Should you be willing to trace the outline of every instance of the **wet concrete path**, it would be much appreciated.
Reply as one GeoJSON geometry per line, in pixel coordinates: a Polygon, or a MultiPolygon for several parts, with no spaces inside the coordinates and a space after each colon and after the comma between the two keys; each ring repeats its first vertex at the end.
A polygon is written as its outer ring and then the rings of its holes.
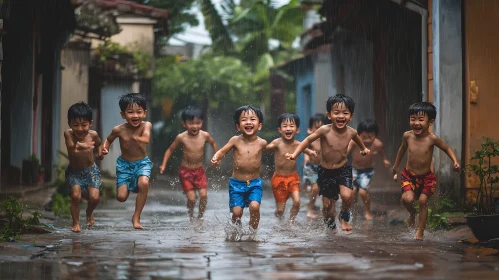
{"type": "MultiPolygon", "coordinates": [[[[225,228],[229,225],[228,194],[226,189],[218,187],[210,189],[208,207],[203,225],[188,223],[185,205],[185,198],[173,181],[168,191],[162,184],[157,183],[150,189],[149,198],[142,216],[143,231],[132,229],[130,220],[134,210],[135,198],[133,194],[125,204],[110,199],[101,203],[95,213],[96,224],[93,228],[76,234],[69,231],[70,219],[58,219],[53,222],[57,230],[50,234],[36,235],[24,235],[20,241],[15,243],[0,243],[0,279],[335,279],[499,279],[499,251],[491,248],[482,248],[460,243],[440,232],[427,232],[426,240],[422,242],[412,241],[413,234],[402,224],[390,225],[387,216],[379,216],[372,225],[364,223],[361,215],[354,217],[354,235],[333,234],[324,229],[320,221],[310,221],[305,218],[305,206],[300,212],[297,225],[290,227],[285,223],[279,223],[273,215],[274,203],[271,192],[265,191],[261,211],[262,218],[256,241],[225,242],[225,228]]],[[[249,217],[245,212],[243,223],[246,230],[249,217]]],[[[307,199],[303,197],[302,205],[306,205],[307,199]]],[[[84,221],[84,208],[80,215],[84,221]]]]}

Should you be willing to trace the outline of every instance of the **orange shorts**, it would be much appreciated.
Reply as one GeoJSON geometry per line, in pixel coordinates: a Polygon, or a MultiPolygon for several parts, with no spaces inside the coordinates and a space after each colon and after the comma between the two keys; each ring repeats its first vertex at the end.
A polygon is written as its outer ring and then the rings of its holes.
{"type": "Polygon", "coordinates": [[[422,175],[416,175],[408,169],[404,169],[401,173],[401,179],[402,193],[412,190],[415,194],[415,198],[418,199],[421,194],[425,194],[428,199],[434,194],[435,190],[436,181],[436,177],[431,171],[426,174],[422,175]]]}
{"type": "Polygon", "coordinates": [[[296,191],[300,191],[299,187],[300,181],[299,175],[296,173],[288,175],[284,175],[274,174],[271,181],[272,189],[276,202],[281,203],[285,203],[289,197],[291,193],[296,191]]]}

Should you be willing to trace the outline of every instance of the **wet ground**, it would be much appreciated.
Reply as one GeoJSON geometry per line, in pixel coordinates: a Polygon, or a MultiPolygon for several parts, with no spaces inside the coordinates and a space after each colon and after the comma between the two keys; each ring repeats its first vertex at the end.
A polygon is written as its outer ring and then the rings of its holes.
{"type": "MultiPolygon", "coordinates": [[[[95,213],[96,222],[95,226],[78,234],[69,231],[70,219],[57,219],[53,221],[54,233],[38,235],[24,235],[19,242],[0,243],[0,279],[499,279],[499,250],[482,246],[460,243],[443,232],[427,232],[425,242],[412,241],[413,233],[381,211],[373,224],[366,224],[360,214],[354,217],[354,233],[350,235],[340,233],[333,235],[323,227],[320,221],[310,221],[306,219],[304,206],[298,217],[298,224],[291,227],[273,217],[274,203],[271,192],[266,191],[262,202],[260,227],[255,241],[247,241],[247,236],[242,237],[243,241],[234,242],[226,241],[225,231],[229,224],[228,195],[225,189],[216,187],[209,190],[208,209],[203,223],[189,223],[185,207],[185,198],[173,181],[167,189],[163,181],[152,186],[142,219],[145,230],[133,230],[130,221],[134,208],[135,198],[133,194],[125,204],[110,199],[100,204],[95,213]]],[[[243,222],[246,230],[249,217],[246,211],[243,222]]],[[[382,203],[400,211],[398,204],[382,203]]],[[[308,200],[303,196],[303,206],[308,200]]],[[[373,208],[384,209],[379,204],[373,208]]],[[[84,208],[80,216],[84,220],[84,208]]]]}

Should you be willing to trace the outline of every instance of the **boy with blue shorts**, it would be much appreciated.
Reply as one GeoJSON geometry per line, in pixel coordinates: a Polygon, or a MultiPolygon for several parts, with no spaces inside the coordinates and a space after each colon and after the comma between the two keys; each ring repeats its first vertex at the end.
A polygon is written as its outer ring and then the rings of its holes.
{"type": "MultiPolygon", "coordinates": [[[[91,227],[94,223],[94,219],[93,212],[100,201],[101,174],[99,169],[95,163],[95,156],[101,143],[101,140],[96,131],[90,130],[93,121],[92,114],[92,110],[88,104],[81,102],[71,106],[68,111],[68,124],[70,128],[64,132],[65,142],[69,158],[69,164],[65,172],[66,183],[71,187],[71,203],[70,207],[73,223],[71,230],[74,232],[80,232],[81,230],[79,218],[80,206],[82,191],[88,195],[88,203],[86,211],[87,227],[91,227]]],[[[102,157],[97,158],[102,160],[102,157]]]]}
{"type": "Polygon", "coordinates": [[[247,105],[237,109],[234,115],[235,128],[243,134],[231,138],[226,145],[217,152],[211,159],[211,163],[215,165],[219,165],[223,157],[231,150],[233,151],[233,171],[229,183],[229,206],[232,213],[232,222],[237,225],[241,225],[241,219],[244,207],[249,207],[250,215],[250,230],[254,236],[258,227],[260,218],[260,206],[262,195],[262,180],[260,177],[260,169],[262,154],[267,145],[267,141],[257,136],[257,132],[262,129],[263,121],[263,114],[259,109],[251,105],[247,105]]]}
{"type": "Polygon", "coordinates": [[[147,111],[146,106],[146,99],[144,95],[137,93],[129,93],[121,96],[119,102],[122,117],[126,122],[115,127],[113,129],[102,146],[101,153],[106,156],[109,152],[109,148],[113,141],[118,138],[120,143],[121,155],[116,162],[117,196],[117,200],[121,202],[126,202],[130,192],[137,193],[135,212],[132,218],[132,224],[135,229],[143,229],[140,220],[140,216],[146,202],[147,198],[150,176],[152,167],[152,163],[146,155],[146,145],[150,142],[151,123],[143,121],[145,119],[147,111]]]}
{"type": "Polygon", "coordinates": [[[348,147],[348,154],[352,153],[352,170],[353,184],[356,192],[354,196],[358,193],[362,199],[365,207],[365,218],[368,222],[373,220],[373,216],[370,209],[370,205],[371,201],[369,193],[370,182],[374,174],[373,159],[373,155],[379,155],[382,159],[385,167],[389,167],[390,163],[385,154],[382,142],[377,137],[379,130],[377,123],[373,120],[368,119],[361,122],[357,127],[357,131],[364,145],[371,151],[370,154],[364,156],[360,155],[360,148],[351,140],[348,147]]]}

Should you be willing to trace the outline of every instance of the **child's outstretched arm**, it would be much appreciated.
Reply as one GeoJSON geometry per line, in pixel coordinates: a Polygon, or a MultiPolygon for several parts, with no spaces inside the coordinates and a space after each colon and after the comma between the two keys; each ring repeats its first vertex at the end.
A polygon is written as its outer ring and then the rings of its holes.
{"type": "Polygon", "coordinates": [[[456,155],[452,148],[451,148],[442,140],[437,136],[433,134],[431,136],[434,141],[435,145],[436,146],[440,149],[446,153],[453,162],[453,167],[456,172],[458,172],[460,169],[460,165],[458,161],[457,160],[456,155]]]}
{"type": "Polygon", "coordinates": [[[93,138],[95,143],[94,152],[95,157],[99,160],[103,160],[104,156],[100,153],[100,147],[102,143],[102,141],[97,132],[94,132],[93,138]]]}
{"type": "Polygon", "coordinates": [[[269,153],[274,151],[277,147],[277,141],[279,138],[275,139],[271,142],[272,143],[267,144],[264,150],[264,152],[268,152],[269,153]]]}
{"type": "Polygon", "coordinates": [[[208,132],[207,135],[207,141],[211,146],[215,154],[218,150],[218,148],[216,142],[211,136],[208,132]]]}
{"type": "Polygon", "coordinates": [[[106,155],[109,153],[109,148],[112,143],[118,136],[121,129],[119,126],[117,126],[113,128],[111,132],[102,145],[100,149],[99,156],[106,155]]]}
{"type": "Polygon", "coordinates": [[[147,144],[150,142],[150,134],[152,126],[153,125],[149,122],[144,122],[144,126],[143,130],[141,134],[137,136],[135,136],[135,139],[140,142],[147,144]]]}
{"type": "Polygon", "coordinates": [[[317,152],[308,148],[307,148],[303,151],[304,153],[305,154],[310,157],[314,157],[313,158],[317,157],[317,152]]]}
{"type": "Polygon", "coordinates": [[[349,155],[354,147],[354,145],[356,145],[354,141],[352,140],[351,140],[348,145],[347,150],[347,155],[349,155]]]}
{"type": "Polygon", "coordinates": [[[379,149],[378,153],[379,155],[382,159],[385,166],[386,167],[388,168],[390,165],[390,161],[387,159],[386,154],[384,150],[384,147],[382,142],[378,140],[379,142],[379,149]]]}
{"type": "Polygon", "coordinates": [[[352,137],[353,142],[359,146],[360,147],[360,151],[361,155],[365,156],[366,155],[370,153],[370,150],[365,146],[360,137],[358,133],[357,132],[353,138],[352,137]]]}
{"type": "Polygon", "coordinates": [[[394,180],[396,180],[397,170],[400,163],[407,149],[408,145],[407,138],[408,140],[409,134],[411,132],[405,132],[403,135],[402,143],[398,150],[394,165],[393,165],[392,169],[392,173],[394,176],[394,180]]]}
{"type": "Polygon", "coordinates": [[[234,145],[236,140],[237,140],[238,136],[233,136],[228,142],[228,143],[215,153],[211,160],[211,164],[215,165],[219,165],[224,156],[232,149],[234,145]]]}
{"type": "Polygon", "coordinates": [[[169,158],[176,149],[178,145],[181,141],[181,136],[180,134],[176,136],[176,137],[172,143],[167,149],[164,154],[163,160],[161,165],[160,168],[160,174],[164,174],[163,173],[166,168],[167,160],[168,162],[169,158]]]}
{"type": "Polygon", "coordinates": [[[306,148],[310,146],[310,144],[323,135],[326,131],[330,129],[328,125],[324,125],[311,134],[302,141],[291,155],[288,153],[285,155],[287,159],[291,160],[295,160],[306,148]]]}

